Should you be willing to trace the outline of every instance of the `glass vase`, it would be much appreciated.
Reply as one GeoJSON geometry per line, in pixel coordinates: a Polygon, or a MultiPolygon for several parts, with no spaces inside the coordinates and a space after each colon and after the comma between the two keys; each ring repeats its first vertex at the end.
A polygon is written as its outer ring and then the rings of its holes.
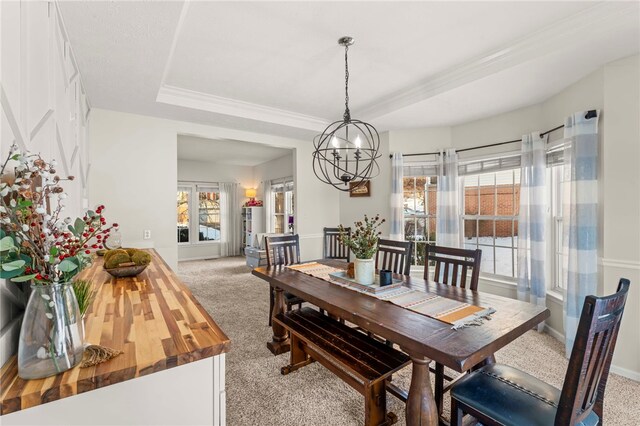
{"type": "Polygon", "coordinates": [[[84,331],[76,297],[71,283],[54,283],[46,285],[33,284],[21,327],[18,352],[18,375],[24,379],[38,379],[58,374],[74,367],[82,360],[83,350],[84,331]]]}

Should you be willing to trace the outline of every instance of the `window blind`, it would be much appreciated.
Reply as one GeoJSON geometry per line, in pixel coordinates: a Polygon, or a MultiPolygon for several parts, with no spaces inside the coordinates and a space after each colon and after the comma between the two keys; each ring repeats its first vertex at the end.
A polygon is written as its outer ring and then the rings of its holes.
{"type": "Polygon", "coordinates": [[[219,192],[219,185],[215,184],[197,184],[196,187],[197,192],[219,192]]]}
{"type": "Polygon", "coordinates": [[[293,177],[285,177],[287,178],[282,178],[271,180],[271,185],[272,191],[280,192],[281,191],[292,191],[294,187],[293,177]]]}
{"type": "Polygon", "coordinates": [[[405,163],[403,167],[403,176],[406,177],[436,176],[438,175],[438,162],[418,162],[414,163],[405,163]]]}
{"type": "MultiPolygon", "coordinates": [[[[460,160],[458,168],[458,175],[460,176],[493,172],[517,169],[521,168],[521,154],[518,152],[510,152],[498,157],[484,158],[465,160],[460,160]]],[[[422,162],[406,163],[403,167],[403,177],[437,176],[439,171],[439,162],[422,162]]],[[[564,144],[551,146],[547,151],[546,156],[548,166],[558,165],[563,163],[564,144]]]]}

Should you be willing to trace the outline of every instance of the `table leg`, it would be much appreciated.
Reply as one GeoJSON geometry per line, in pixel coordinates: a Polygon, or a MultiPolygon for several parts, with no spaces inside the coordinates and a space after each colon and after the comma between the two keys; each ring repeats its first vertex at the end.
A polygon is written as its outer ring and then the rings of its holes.
{"type": "Polygon", "coordinates": [[[435,426],[439,424],[439,416],[431,386],[429,374],[429,360],[421,356],[411,356],[413,369],[411,382],[406,407],[406,421],[408,426],[435,426]]]}
{"type": "Polygon", "coordinates": [[[491,355],[475,366],[470,370],[473,371],[474,371],[479,369],[483,367],[488,365],[492,365],[496,363],[496,360],[494,355],[491,355]]]}
{"type": "MultiPolygon", "coordinates": [[[[276,321],[272,321],[272,326],[273,334],[272,341],[267,343],[267,347],[274,355],[278,355],[290,351],[290,341],[286,329],[280,325],[276,321]]],[[[275,287],[275,294],[274,307],[272,315],[274,316],[280,313],[285,313],[285,307],[284,292],[282,289],[275,287]]]]}

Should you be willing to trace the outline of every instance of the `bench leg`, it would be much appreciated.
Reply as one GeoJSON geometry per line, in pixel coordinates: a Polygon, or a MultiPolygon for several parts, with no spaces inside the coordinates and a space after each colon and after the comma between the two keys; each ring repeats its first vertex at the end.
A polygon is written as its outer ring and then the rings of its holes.
{"type": "Polygon", "coordinates": [[[290,364],[281,368],[281,374],[286,375],[301,368],[315,361],[305,352],[303,343],[294,335],[292,334],[290,339],[291,341],[290,364]]]}
{"type": "Polygon", "coordinates": [[[385,380],[381,380],[365,387],[365,426],[372,426],[391,425],[397,421],[397,417],[392,413],[387,414],[386,409],[386,397],[385,380]]]}
{"type": "MultiPolygon", "coordinates": [[[[290,351],[290,343],[287,330],[275,321],[273,321],[272,324],[273,336],[271,341],[267,343],[267,347],[274,355],[278,355],[290,351]]],[[[273,315],[274,316],[285,311],[285,304],[284,291],[279,288],[275,288],[275,297],[273,315]]]]}

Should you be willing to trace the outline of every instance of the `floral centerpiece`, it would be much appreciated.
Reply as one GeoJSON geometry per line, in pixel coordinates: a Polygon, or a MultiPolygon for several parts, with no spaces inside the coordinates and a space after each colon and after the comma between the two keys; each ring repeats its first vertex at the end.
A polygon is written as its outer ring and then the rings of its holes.
{"type": "Polygon", "coordinates": [[[14,144],[2,166],[0,173],[0,277],[19,283],[30,281],[32,286],[21,328],[18,356],[19,376],[26,379],[46,377],[66,370],[78,364],[82,359],[83,341],[81,322],[77,301],[71,285],[72,278],[91,263],[91,254],[93,250],[102,248],[111,231],[117,224],[109,226],[102,213],[105,207],[101,205],[75,220],[63,216],[66,195],[61,185],[63,181],[73,180],[72,176],[61,178],[55,170],[55,160],[47,162],[38,154],[20,152],[14,144]]]}
{"type": "Polygon", "coordinates": [[[373,283],[375,278],[375,274],[374,255],[376,254],[378,246],[378,240],[381,233],[378,229],[385,223],[385,219],[381,219],[379,215],[371,218],[364,214],[364,220],[355,222],[355,231],[350,235],[346,232],[343,226],[339,225],[340,234],[339,238],[340,242],[346,246],[353,252],[356,257],[354,264],[355,274],[355,280],[359,283],[369,285],[373,283]]]}

